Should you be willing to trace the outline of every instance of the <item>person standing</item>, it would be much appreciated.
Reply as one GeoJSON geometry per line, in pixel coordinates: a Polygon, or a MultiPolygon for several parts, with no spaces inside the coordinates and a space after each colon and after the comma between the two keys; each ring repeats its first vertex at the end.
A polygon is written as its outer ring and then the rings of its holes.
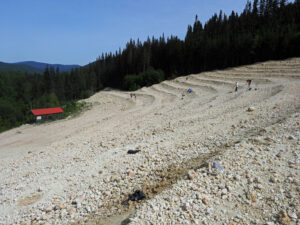
{"type": "Polygon", "coordinates": [[[247,80],[248,86],[248,90],[251,90],[251,86],[250,88],[252,80],[248,79],[250,80],[247,80]]]}
{"type": "Polygon", "coordinates": [[[239,85],[238,82],[236,82],[235,87],[235,92],[239,91],[238,90],[239,85]]]}

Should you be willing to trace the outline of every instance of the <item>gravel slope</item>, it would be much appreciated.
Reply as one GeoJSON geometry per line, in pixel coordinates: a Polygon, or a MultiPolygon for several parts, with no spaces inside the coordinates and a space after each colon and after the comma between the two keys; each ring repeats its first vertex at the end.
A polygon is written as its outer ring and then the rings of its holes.
{"type": "Polygon", "coordinates": [[[186,224],[300,224],[300,159],[300,58],[294,58],[283,61],[273,61],[219,71],[208,72],[179,78],[136,91],[136,99],[130,97],[129,93],[112,90],[101,91],[85,101],[92,103],[92,108],[77,117],[40,125],[26,125],[0,134],[0,224],[186,224]],[[146,200],[139,202],[127,201],[129,195],[138,189],[143,190],[147,196],[146,200]],[[222,166],[222,170],[208,167],[215,161],[222,166]],[[126,154],[129,149],[140,149],[139,153],[132,155],[126,154]],[[237,93],[232,91],[236,80],[241,84],[237,93]],[[252,91],[247,89],[246,79],[252,79],[252,91]],[[185,91],[191,87],[194,91],[189,94],[185,91]]]}

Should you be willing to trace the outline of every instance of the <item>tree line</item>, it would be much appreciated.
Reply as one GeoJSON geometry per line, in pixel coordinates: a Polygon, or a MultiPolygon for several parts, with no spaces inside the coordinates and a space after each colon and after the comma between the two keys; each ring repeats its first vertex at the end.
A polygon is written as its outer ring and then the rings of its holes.
{"type": "Polygon", "coordinates": [[[163,34],[160,38],[148,37],[145,42],[130,40],[123,51],[120,50],[114,53],[104,54],[95,61],[86,67],[81,69],[83,73],[87,70],[96,74],[98,82],[102,86],[110,86],[122,89],[133,89],[141,87],[139,85],[128,87],[127,80],[136,76],[144,76],[141,74],[150,68],[163,71],[164,79],[168,79],[187,74],[242,65],[262,61],[273,59],[282,59],[300,55],[300,0],[290,3],[285,0],[256,0],[252,1],[248,1],[243,12],[239,15],[233,11],[230,15],[226,15],[221,10],[218,14],[214,14],[203,26],[196,15],[194,24],[187,27],[187,31],[184,41],[175,36],[165,38],[163,34]]]}
{"type": "Polygon", "coordinates": [[[289,3],[285,0],[255,0],[247,2],[245,8],[241,14],[232,11],[231,15],[226,15],[221,11],[213,16],[203,25],[196,15],[194,24],[187,27],[187,31],[184,41],[175,36],[165,37],[163,34],[160,38],[149,37],[143,43],[139,40],[130,40],[124,49],[120,49],[113,53],[102,54],[96,61],[80,68],[74,69],[69,72],[60,72],[58,68],[47,67],[42,75],[0,71],[0,131],[22,124],[30,120],[29,112],[31,108],[53,107],[60,105],[66,105],[75,100],[88,97],[94,93],[106,87],[111,87],[126,90],[133,90],[179,76],[211,70],[248,64],[260,61],[300,56],[300,0],[289,3]]]}

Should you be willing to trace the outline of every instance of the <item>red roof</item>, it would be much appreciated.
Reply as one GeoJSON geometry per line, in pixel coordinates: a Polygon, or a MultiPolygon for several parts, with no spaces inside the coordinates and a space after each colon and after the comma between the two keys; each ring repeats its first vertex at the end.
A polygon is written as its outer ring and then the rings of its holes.
{"type": "Polygon", "coordinates": [[[31,111],[35,116],[46,115],[53,114],[62,113],[64,112],[62,108],[58,107],[54,108],[50,108],[38,109],[31,110],[31,111]]]}

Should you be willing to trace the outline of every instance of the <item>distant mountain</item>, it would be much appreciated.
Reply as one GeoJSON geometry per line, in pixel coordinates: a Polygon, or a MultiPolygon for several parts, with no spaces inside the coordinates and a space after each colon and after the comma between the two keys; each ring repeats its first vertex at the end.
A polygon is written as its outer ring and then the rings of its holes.
{"type": "Polygon", "coordinates": [[[47,66],[49,67],[51,66],[55,68],[59,67],[59,69],[61,72],[65,72],[69,71],[73,68],[78,68],[81,66],[79,65],[71,65],[55,64],[49,64],[40,62],[30,61],[26,61],[22,62],[19,62],[15,64],[20,64],[25,65],[39,69],[42,69],[44,72],[44,70],[47,66]]]}
{"type": "Polygon", "coordinates": [[[43,73],[45,69],[48,65],[49,68],[51,66],[55,68],[59,67],[60,72],[65,72],[69,71],[73,68],[78,68],[81,66],[77,65],[73,65],[53,64],[49,64],[40,62],[30,61],[23,61],[25,62],[9,63],[0,62],[0,70],[9,71],[20,71],[30,73],[43,73]]]}
{"type": "Polygon", "coordinates": [[[0,70],[5,71],[18,71],[30,73],[43,73],[44,70],[36,68],[23,64],[8,63],[0,62],[0,70]]]}

